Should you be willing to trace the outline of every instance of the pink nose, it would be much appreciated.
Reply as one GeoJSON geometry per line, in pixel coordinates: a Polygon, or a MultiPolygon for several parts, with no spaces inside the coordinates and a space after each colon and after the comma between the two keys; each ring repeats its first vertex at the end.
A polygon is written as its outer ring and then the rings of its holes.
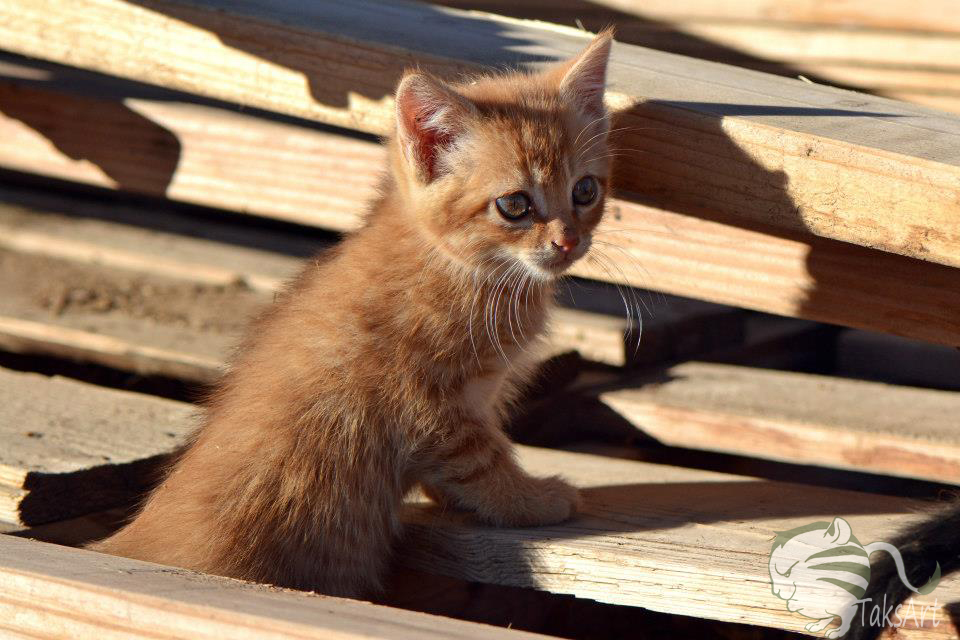
{"type": "Polygon", "coordinates": [[[552,241],[552,245],[558,250],[564,253],[568,253],[577,247],[580,242],[579,236],[569,235],[564,235],[559,241],[555,240],[552,241]]]}

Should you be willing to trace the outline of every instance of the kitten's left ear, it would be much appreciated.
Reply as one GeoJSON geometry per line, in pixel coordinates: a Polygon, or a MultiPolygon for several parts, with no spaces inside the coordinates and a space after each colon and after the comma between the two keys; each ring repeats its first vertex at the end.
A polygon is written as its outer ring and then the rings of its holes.
{"type": "Polygon", "coordinates": [[[589,115],[600,117],[605,113],[603,99],[606,81],[606,72],[613,39],[613,29],[608,28],[598,34],[583,52],[565,65],[565,71],[560,82],[560,90],[567,95],[589,115]]]}
{"type": "Polygon", "coordinates": [[[397,137],[406,161],[413,166],[419,178],[428,184],[441,175],[443,168],[443,153],[453,146],[457,137],[465,133],[465,119],[473,112],[473,105],[439,80],[423,73],[409,73],[403,77],[396,92],[397,137]]]}

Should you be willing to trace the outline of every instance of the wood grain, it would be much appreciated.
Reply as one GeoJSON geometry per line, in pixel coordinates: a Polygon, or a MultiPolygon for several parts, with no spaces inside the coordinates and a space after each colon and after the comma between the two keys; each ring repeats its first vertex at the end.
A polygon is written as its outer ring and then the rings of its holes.
{"type": "Polygon", "coordinates": [[[910,26],[883,25],[883,14],[893,3],[876,3],[872,9],[841,15],[849,3],[823,3],[820,20],[808,20],[802,14],[790,19],[790,11],[800,9],[797,3],[785,3],[779,16],[768,10],[751,15],[751,8],[734,3],[718,3],[709,7],[683,1],[669,7],[626,2],[571,2],[560,5],[532,0],[505,2],[501,0],[443,0],[442,5],[462,9],[484,11],[518,18],[539,20],[595,30],[614,24],[621,42],[795,78],[801,74],[823,83],[909,101],[938,96],[958,98],[960,91],[960,33],[946,31],[941,25],[925,30],[910,26]],[[840,6],[841,10],[830,16],[829,8],[840,6]]]}
{"type": "MultiPolygon", "coordinates": [[[[896,102],[811,85],[625,45],[616,46],[611,64],[609,102],[621,112],[617,124],[635,129],[623,138],[623,145],[642,152],[624,163],[619,185],[628,191],[657,192],[670,209],[696,203],[750,224],[761,223],[959,267],[960,119],[896,102]]],[[[363,1],[344,3],[200,0],[73,0],[69,2],[5,0],[0,4],[0,35],[11,51],[377,134],[389,129],[391,90],[403,68],[417,64],[447,76],[480,66],[515,64],[531,67],[571,55],[585,44],[587,36],[574,30],[420,5],[363,1]]]]}
{"type": "Polygon", "coordinates": [[[618,384],[618,389],[602,391],[599,398],[646,434],[667,445],[736,453],[794,463],[798,462],[960,484],[960,394],[847,379],[718,364],[691,362],[666,369],[648,377],[618,384]]]}
{"type": "Polygon", "coordinates": [[[67,637],[79,640],[110,640],[122,638],[206,639],[225,638],[256,640],[478,639],[482,638],[531,639],[545,636],[375,605],[365,602],[283,590],[153,564],[9,536],[0,536],[0,632],[6,637],[67,637]]]}
{"type": "MultiPolygon", "coordinates": [[[[600,11],[605,9],[646,19],[676,22],[691,20],[725,22],[739,21],[757,23],[855,26],[894,30],[910,30],[939,32],[960,32],[960,19],[955,12],[956,5],[950,0],[922,0],[908,4],[893,0],[773,0],[592,0],[588,3],[573,2],[560,4],[549,0],[483,0],[484,6],[493,13],[510,15],[520,7],[530,12],[525,16],[530,18],[550,12],[560,16],[578,16],[589,10],[600,11]]],[[[443,0],[442,4],[464,8],[475,7],[478,0],[443,0]]]]}
{"type": "MultiPolygon", "coordinates": [[[[535,588],[670,613],[784,629],[801,633],[809,620],[787,611],[785,603],[771,594],[768,567],[771,542],[777,533],[807,523],[845,517],[860,541],[886,540],[902,526],[924,516],[916,511],[921,503],[904,499],[751,479],[737,476],[521,446],[520,459],[524,467],[537,475],[560,472],[583,490],[586,504],[578,518],[562,526],[517,530],[478,527],[466,519],[427,508],[414,509],[408,517],[406,543],[400,558],[409,567],[471,580],[535,588]]],[[[924,629],[910,621],[895,637],[952,638],[958,633],[941,607],[960,598],[960,579],[946,578],[934,594],[914,602],[936,608],[939,625],[932,629],[929,611],[924,629]]]]}
{"type": "MultiPolygon", "coordinates": [[[[536,475],[561,473],[584,491],[585,506],[574,520],[559,526],[521,529],[501,529],[475,524],[468,515],[438,509],[413,497],[403,517],[408,529],[396,557],[412,569],[488,583],[534,588],[617,604],[636,606],[669,613],[797,631],[808,621],[787,611],[783,602],[770,593],[768,567],[771,540],[778,531],[838,516],[846,518],[861,541],[888,540],[896,530],[924,516],[922,503],[904,499],[775,482],[698,470],[527,447],[518,447],[521,465],[536,475]]],[[[939,638],[955,633],[940,607],[960,599],[960,583],[948,578],[923,604],[936,600],[940,626],[916,637],[939,638]]],[[[147,430],[162,437],[169,428],[159,414],[132,426],[140,429],[135,441],[148,440],[147,430]]],[[[35,613],[28,601],[12,597],[7,575],[0,570],[4,596],[0,604],[35,613]]],[[[125,575],[153,593],[162,589],[140,573],[112,571],[111,576],[125,575]]],[[[41,558],[43,554],[0,554],[0,566],[9,567],[15,556],[21,564],[41,558]]],[[[110,440],[105,445],[128,442],[102,430],[93,433],[110,440]]],[[[82,565],[79,557],[60,563],[64,570],[82,565]]],[[[183,420],[187,405],[166,414],[183,420]]],[[[84,419],[95,421],[102,410],[84,412],[84,419]]],[[[119,560],[95,556],[107,568],[119,560]]],[[[186,575],[181,571],[164,569],[165,575],[186,575]]],[[[194,603],[206,596],[190,591],[194,603]]],[[[43,428],[65,429],[63,422],[43,428]]],[[[130,401],[154,400],[135,396],[130,401]]],[[[104,391],[86,389],[84,395],[104,391]]]]}
{"type": "Polygon", "coordinates": [[[190,405],[133,393],[102,388],[67,379],[0,369],[0,439],[4,444],[0,459],[0,520],[23,525],[32,525],[81,515],[100,509],[126,504],[147,487],[154,464],[182,441],[194,426],[194,408],[190,405]]]}
{"type": "MultiPolygon", "coordinates": [[[[9,258],[46,256],[66,270],[73,263],[89,274],[128,273],[148,274],[158,279],[153,290],[172,299],[183,287],[163,294],[162,282],[183,281],[233,293],[219,303],[241,318],[268,304],[275,290],[304,266],[304,259],[278,252],[286,245],[291,250],[303,250],[285,234],[206,223],[179,221],[179,225],[196,233],[230,238],[235,244],[133,226],[142,216],[158,217],[156,213],[102,206],[101,215],[113,211],[114,221],[74,217],[42,209],[0,204],[0,247],[10,250],[9,258]],[[278,251],[251,248],[267,239],[278,251]]],[[[157,373],[189,380],[208,382],[217,377],[230,344],[240,336],[241,324],[228,336],[204,330],[201,320],[182,322],[159,331],[151,330],[150,318],[106,319],[111,314],[54,314],[38,305],[30,283],[10,280],[0,286],[6,300],[0,306],[0,345],[12,351],[46,353],[148,374],[157,373]]],[[[742,337],[743,313],[710,303],[638,294],[651,311],[642,326],[624,317],[621,297],[610,285],[580,282],[566,288],[565,306],[580,305],[583,309],[559,308],[550,325],[548,354],[577,349],[588,359],[616,366],[634,366],[673,360],[738,343],[742,337]]],[[[71,202],[47,195],[47,207],[71,211],[71,202]]],[[[0,198],[18,199],[17,192],[0,190],[0,198]]],[[[123,316],[121,305],[113,316],[123,316]]]]}
{"type": "MultiPolygon", "coordinates": [[[[737,216],[719,215],[713,205],[723,199],[735,197],[723,180],[742,182],[743,157],[733,146],[727,149],[733,170],[727,178],[715,180],[705,168],[717,163],[706,155],[695,158],[672,147],[680,141],[697,140],[701,134],[694,120],[681,130],[675,117],[672,130],[637,142],[651,151],[643,172],[650,186],[643,198],[626,193],[612,202],[604,227],[595,250],[606,254],[616,268],[601,269],[585,262],[574,267],[575,274],[606,281],[616,281],[723,304],[898,334],[948,345],[960,345],[956,314],[960,277],[957,270],[817,237],[749,223],[737,216]],[[676,195],[692,184],[698,184],[702,194],[676,195]]],[[[163,125],[181,141],[183,155],[209,159],[178,169],[177,176],[194,185],[214,184],[177,197],[223,208],[235,205],[224,193],[257,193],[252,186],[273,183],[289,169],[297,177],[297,166],[316,167],[326,191],[315,189],[312,179],[291,182],[292,202],[318,205],[292,214],[273,197],[245,201],[252,213],[345,231],[358,226],[382,163],[382,150],[373,143],[204,106],[181,104],[163,125]],[[199,135],[205,123],[220,123],[213,132],[199,135]],[[225,153],[239,162],[212,161],[225,153]],[[269,162],[254,162],[263,147],[269,162]],[[327,198],[333,184],[344,184],[327,198]]],[[[0,244],[21,251],[33,251],[98,260],[116,266],[206,278],[209,283],[237,280],[259,290],[271,290],[284,275],[283,269],[236,274],[224,260],[203,267],[199,249],[175,260],[162,251],[149,253],[143,240],[96,241],[96,235],[49,237],[49,224],[41,235],[26,228],[0,235],[0,244]]],[[[109,180],[96,181],[37,130],[25,128],[20,120],[0,118],[0,150],[0,162],[48,175],[110,187],[109,180]]],[[[99,119],[103,135],[90,143],[106,167],[123,162],[124,146],[101,145],[99,139],[136,141],[120,122],[114,129],[99,119]]],[[[45,102],[49,109],[87,99],[79,94],[56,92],[58,99],[45,102]]],[[[631,351],[603,349],[602,361],[622,364],[631,351]]],[[[774,199],[774,206],[786,203],[771,184],[760,194],[774,199]]],[[[657,320],[647,315],[648,343],[657,320]]],[[[915,242],[924,246],[926,233],[917,229],[915,242]]],[[[756,199],[735,196],[745,208],[756,199]]],[[[652,112],[647,124],[662,129],[652,112]]],[[[823,153],[842,154],[836,144],[823,153]]],[[[66,114],[51,115],[50,127],[66,114]]],[[[611,333],[605,339],[610,346],[618,341],[611,333]]],[[[841,192],[860,188],[852,181],[841,192]]]]}

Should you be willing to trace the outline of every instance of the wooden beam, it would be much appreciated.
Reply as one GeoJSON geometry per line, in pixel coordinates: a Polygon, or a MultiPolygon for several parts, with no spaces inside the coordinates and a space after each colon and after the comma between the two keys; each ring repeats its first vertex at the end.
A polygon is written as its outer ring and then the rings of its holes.
{"type": "Polygon", "coordinates": [[[618,382],[613,390],[600,392],[599,399],[643,432],[666,445],[726,452],[794,463],[812,464],[960,484],[960,431],[956,422],[960,412],[960,394],[856,380],[718,364],[694,362],[674,366],[645,378],[618,382]]]}
{"type": "Polygon", "coordinates": [[[382,149],[368,142],[242,114],[228,109],[177,101],[183,96],[131,97],[115,93],[125,88],[143,94],[143,88],[92,81],[82,75],[6,62],[0,73],[0,115],[0,164],[7,168],[102,187],[253,214],[341,231],[353,230],[360,224],[367,202],[375,196],[376,180],[382,165],[382,149]],[[78,83],[93,96],[63,88],[78,83]],[[44,79],[18,77],[30,72],[45,74],[44,79]]]}
{"type": "MultiPolygon", "coordinates": [[[[0,303],[0,346],[14,351],[47,353],[145,373],[160,373],[189,380],[211,381],[218,375],[224,355],[243,327],[236,322],[225,332],[204,329],[209,323],[193,312],[191,297],[219,297],[219,308],[228,308],[239,318],[248,317],[267,302],[280,285],[302,268],[303,258],[243,246],[267,240],[279,250],[289,235],[206,223],[181,221],[174,225],[212,236],[229,236],[237,245],[130,226],[146,215],[156,218],[158,214],[135,209],[117,212],[118,207],[100,207],[114,212],[114,221],[80,218],[0,204],[0,247],[9,250],[6,268],[11,271],[0,289],[8,300],[0,303]],[[168,306],[181,299],[181,316],[164,322],[164,318],[140,317],[122,304],[97,314],[73,313],[70,305],[56,314],[50,313],[49,296],[65,295],[57,290],[38,300],[29,276],[38,268],[56,269],[69,297],[72,288],[93,289],[93,284],[114,291],[132,287],[143,292],[144,283],[132,284],[123,273],[136,272],[157,277],[151,288],[166,298],[168,306]],[[168,325],[159,332],[151,330],[151,320],[168,325]],[[15,267],[24,260],[34,266],[15,267]]],[[[647,301],[642,327],[624,318],[620,295],[610,286],[597,283],[574,283],[568,290],[577,294],[565,304],[584,306],[583,310],[559,309],[551,321],[550,352],[577,350],[590,360],[618,366],[635,366],[682,358],[740,342],[744,313],[710,303],[663,297],[647,301]]],[[[46,206],[68,211],[78,208],[67,199],[45,196],[46,206]]],[[[0,197],[16,201],[19,193],[0,190],[0,197]]],[[[296,242],[290,242],[290,249],[301,249],[296,242]]]]}
{"type": "MultiPolygon", "coordinates": [[[[520,446],[520,463],[534,474],[561,473],[584,491],[585,505],[580,516],[565,525],[522,530],[477,527],[467,518],[422,506],[408,515],[406,542],[397,558],[409,567],[468,580],[534,588],[617,604],[639,606],[656,611],[802,632],[809,620],[786,610],[786,605],[771,594],[768,564],[772,541],[779,531],[840,516],[847,520],[860,541],[886,540],[907,523],[927,517],[915,511],[922,503],[905,499],[752,479],[746,477],[520,446]]],[[[923,629],[910,620],[896,638],[950,638],[957,632],[942,606],[960,599],[960,578],[946,578],[934,594],[914,600],[918,610],[931,606],[923,629]],[[933,628],[929,615],[936,608],[939,625],[933,628]]]]}
{"type": "MultiPolygon", "coordinates": [[[[606,239],[619,247],[606,251],[621,271],[614,273],[576,264],[575,274],[602,280],[619,280],[637,286],[724,304],[892,333],[949,345],[960,345],[960,326],[953,311],[960,305],[960,271],[833,241],[756,226],[752,230],[737,216],[724,216],[696,203],[664,205],[662,193],[645,205],[636,198],[614,199],[605,223],[606,239]],[[847,304],[852,295],[859,303],[847,304]]],[[[178,191],[175,197],[212,206],[231,207],[227,193],[260,193],[250,185],[269,185],[277,174],[299,175],[298,166],[324,168],[322,182],[347,184],[333,199],[314,189],[311,180],[297,180],[288,186],[303,190],[291,200],[305,207],[312,202],[318,206],[290,212],[271,197],[245,201],[246,210],[266,216],[309,223],[339,230],[355,229],[382,164],[382,150],[372,143],[204,106],[180,104],[163,127],[182,143],[182,155],[208,159],[179,168],[174,183],[222,186],[196,189],[195,197],[178,191]],[[259,146],[269,146],[268,163],[255,163],[259,146]],[[244,159],[231,169],[228,161],[213,161],[222,155],[244,159]],[[211,134],[195,135],[212,123],[220,123],[211,134]],[[341,168],[341,147],[350,159],[349,165],[341,168]]],[[[129,163],[123,145],[111,145],[109,141],[142,139],[131,122],[99,119],[100,103],[65,89],[52,93],[57,99],[42,100],[31,93],[40,89],[22,88],[8,95],[23,95],[28,104],[42,104],[54,112],[40,125],[41,116],[32,116],[36,129],[0,115],[0,162],[22,169],[71,180],[111,186],[110,182],[90,180],[85,161],[76,161],[49,141],[48,135],[61,140],[69,135],[48,133],[55,123],[76,120],[79,115],[56,111],[56,105],[87,105],[81,111],[103,131],[73,154],[87,159],[99,152],[98,162],[107,168],[129,163]]],[[[109,246],[89,244],[100,232],[75,237],[72,232],[51,240],[47,229],[39,237],[26,230],[0,235],[0,244],[19,251],[58,252],[61,257],[88,257],[120,267],[147,268],[170,276],[206,274],[209,284],[237,279],[258,290],[271,290],[287,272],[277,268],[240,274],[223,263],[200,266],[205,248],[172,260],[165,250],[150,255],[144,265],[144,240],[123,239],[109,246]]],[[[682,179],[663,177],[680,187],[700,180],[699,168],[686,166],[682,158],[670,162],[682,179]]],[[[620,365],[628,359],[628,350],[607,351],[602,360],[620,365]]],[[[78,83],[72,76],[62,76],[59,82],[78,83]]],[[[172,103],[160,101],[155,105],[169,110],[172,103]]],[[[663,167],[650,167],[650,174],[661,174],[663,167]]],[[[32,68],[20,65],[21,76],[32,68]]],[[[137,153],[149,154],[149,144],[137,153]]],[[[611,333],[606,343],[618,342],[611,333]]],[[[652,322],[648,314],[648,342],[652,322]]]]}
{"type": "MultiPolygon", "coordinates": [[[[955,312],[960,306],[960,270],[820,238],[784,233],[760,226],[745,229],[736,219],[713,217],[706,211],[691,207],[688,213],[678,213],[655,206],[620,200],[612,204],[604,224],[608,239],[616,237],[620,249],[610,255],[618,259],[624,281],[679,295],[778,314],[884,332],[952,346],[960,346],[960,320],[955,312]]],[[[575,265],[577,275],[595,278],[611,277],[589,264],[575,265]]]]}
{"type": "Polygon", "coordinates": [[[443,0],[439,4],[466,9],[482,7],[493,13],[513,15],[522,9],[524,18],[539,18],[552,13],[554,22],[566,22],[584,14],[603,12],[666,22],[701,21],[820,25],[836,25],[894,30],[910,30],[939,32],[960,32],[960,18],[956,14],[953,0],[921,0],[909,5],[897,1],[847,0],[840,2],[827,2],[819,0],[596,0],[559,3],[548,0],[443,0]]]}
{"type": "MultiPolygon", "coordinates": [[[[630,127],[619,144],[641,152],[623,164],[618,184],[627,191],[656,193],[672,211],[699,205],[750,225],[762,222],[783,229],[825,237],[960,267],[960,120],[921,108],[619,44],[611,60],[609,101],[619,111],[618,126],[630,127]]],[[[511,64],[532,67],[573,54],[584,46],[587,35],[569,29],[419,5],[361,1],[349,3],[202,0],[41,0],[4,0],[0,5],[0,34],[8,50],[212,97],[379,134],[390,128],[390,93],[403,68],[417,64],[448,76],[470,69],[511,64]]]]}
{"type": "Polygon", "coordinates": [[[23,525],[32,525],[78,516],[97,510],[128,504],[147,488],[156,464],[184,439],[194,425],[194,408],[186,404],[124,391],[113,390],[66,379],[0,369],[0,438],[4,444],[0,460],[0,520],[23,525]]]}
{"type": "Polygon", "coordinates": [[[681,2],[669,7],[622,4],[622,10],[617,10],[614,3],[572,2],[560,6],[533,0],[506,2],[499,0],[443,0],[442,5],[462,9],[484,11],[527,19],[534,19],[597,30],[609,25],[616,25],[618,40],[626,43],[794,78],[801,74],[821,84],[834,85],[953,111],[960,109],[960,35],[937,30],[925,32],[910,28],[873,28],[869,14],[857,20],[850,16],[843,20],[797,21],[761,14],[746,19],[740,6],[714,6],[711,13],[698,14],[704,7],[689,7],[693,2],[681,2]]]}
{"type": "MultiPolygon", "coordinates": [[[[475,524],[468,515],[435,508],[420,500],[412,501],[403,517],[408,529],[395,557],[403,564],[420,571],[489,583],[532,588],[681,615],[799,631],[808,620],[791,613],[770,591],[768,565],[771,542],[776,532],[838,516],[846,518],[861,541],[888,540],[896,530],[923,517],[922,503],[899,498],[772,482],[719,473],[519,446],[520,463],[534,475],[554,474],[558,471],[583,490],[585,504],[579,516],[564,525],[522,529],[499,529],[475,524]]],[[[934,594],[916,601],[920,606],[935,605],[941,625],[916,637],[939,638],[955,633],[941,607],[960,598],[960,580],[946,578],[934,594]]],[[[136,442],[149,439],[146,430],[163,439],[172,419],[187,421],[186,410],[165,405],[128,427],[139,430],[136,442]]],[[[85,442],[85,448],[129,449],[128,440],[100,430],[87,439],[102,438],[99,444],[85,442]]],[[[15,609],[32,611],[23,598],[12,597],[1,568],[2,607],[15,598],[15,609]]],[[[161,588],[136,571],[126,576],[155,594],[161,588]]],[[[35,553],[0,554],[0,567],[9,567],[13,557],[28,563],[35,553]]],[[[74,403],[108,391],[74,388],[74,403]]],[[[31,449],[28,464],[42,464],[44,438],[39,438],[40,449],[31,449]]],[[[101,404],[97,410],[84,412],[84,420],[98,420],[108,408],[101,404]]],[[[102,567],[122,561],[92,555],[102,567]]],[[[150,398],[127,394],[131,403],[156,402],[150,398]]],[[[64,420],[44,428],[65,430],[64,420]]],[[[65,569],[78,566],[73,560],[59,563],[65,569]]],[[[193,574],[165,569],[172,576],[193,574]]],[[[40,389],[46,386],[36,379],[29,381],[40,389]]],[[[63,475],[50,477],[69,482],[63,475]]]]}
{"type": "Polygon", "coordinates": [[[279,589],[153,564],[9,536],[0,537],[0,630],[15,637],[66,637],[85,640],[108,638],[254,638],[268,640],[468,639],[497,638],[522,640],[547,637],[543,636],[377,605],[370,603],[279,589]]]}

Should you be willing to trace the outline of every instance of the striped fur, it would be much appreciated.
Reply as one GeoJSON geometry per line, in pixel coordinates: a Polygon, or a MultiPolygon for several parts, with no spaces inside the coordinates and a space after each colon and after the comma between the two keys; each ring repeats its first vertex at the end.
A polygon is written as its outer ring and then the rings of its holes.
{"type": "Polygon", "coordinates": [[[577,490],[558,478],[533,478],[520,468],[500,424],[536,362],[536,349],[552,302],[554,278],[589,248],[592,231],[601,218],[611,165],[601,90],[612,36],[602,33],[580,56],[542,74],[489,75],[453,87],[424,74],[409,73],[398,86],[397,132],[389,142],[389,163],[381,194],[365,227],[307,267],[254,325],[207,406],[203,425],[130,524],[93,548],[105,552],[246,579],[352,597],[368,596],[378,590],[400,527],[397,513],[405,494],[417,483],[443,505],[470,510],[487,523],[506,526],[542,525],[569,519],[579,502],[577,490]],[[521,190],[531,194],[537,214],[516,223],[506,221],[493,206],[499,196],[521,190]],[[599,197],[588,205],[574,206],[571,185],[587,174],[598,180],[599,197]]]}

